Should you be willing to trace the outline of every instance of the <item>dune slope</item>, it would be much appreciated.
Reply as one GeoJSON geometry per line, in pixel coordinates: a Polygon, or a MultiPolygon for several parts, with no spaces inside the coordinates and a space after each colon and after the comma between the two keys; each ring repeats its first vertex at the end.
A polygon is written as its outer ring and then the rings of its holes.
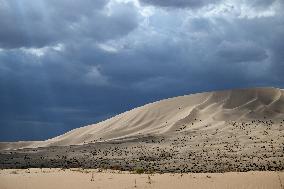
{"type": "Polygon", "coordinates": [[[203,93],[167,99],[136,108],[99,123],[75,129],[60,136],[45,141],[31,142],[0,143],[0,168],[21,168],[40,167],[71,168],[75,167],[88,168],[105,168],[132,171],[139,170],[150,172],[205,172],[256,171],[279,171],[284,170],[284,101],[283,90],[272,88],[254,88],[203,93]]]}
{"type": "Polygon", "coordinates": [[[51,146],[60,146],[77,145],[99,141],[122,140],[127,140],[141,136],[150,135],[155,135],[172,136],[182,132],[193,132],[197,130],[208,130],[225,129],[228,124],[235,122],[241,122],[241,120],[249,121],[278,120],[281,131],[283,125],[280,119],[284,119],[284,90],[275,88],[253,88],[251,89],[243,89],[201,93],[197,94],[182,96],[163,100],[145,105],[126,112],[96,124],[90,125],[72,130],[62,135],[45,141],[29,142],[0,143],[0,149],[6,149],[29,148],[51,146]]]}

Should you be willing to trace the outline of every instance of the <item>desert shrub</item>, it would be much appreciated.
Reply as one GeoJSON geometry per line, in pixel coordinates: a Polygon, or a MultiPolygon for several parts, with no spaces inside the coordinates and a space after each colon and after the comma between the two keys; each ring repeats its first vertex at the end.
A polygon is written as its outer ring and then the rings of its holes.
{"type": "Polygon", "coordinates": [[[148,170],[146,173],[149,174],[154,174],[155,172],[155,170],[153,169],[148,170]]]}
{"type": "Polygon", "coordinates": [[[19,173],[15,170],[14,170],[9,173],[11,174],[17,174],[19,173]]]}
{"type": "Polygon", "coordinates": [[[137,168],[135,171],[135,173],[139,174],[143,174],[144,173],[144,169],[142,168],[137,168]]]}
{"type": "Polygon", "coordinates": [[[99,168],[97,172],[102,172],[104,170],[101,168],[99,168]]]}
{"type": "Polygon", "coordinates": [[[112,165],[114,166],[110,167],[110,169],[115,170],[122,170],[122,167],[118,165],[112,165]]]}

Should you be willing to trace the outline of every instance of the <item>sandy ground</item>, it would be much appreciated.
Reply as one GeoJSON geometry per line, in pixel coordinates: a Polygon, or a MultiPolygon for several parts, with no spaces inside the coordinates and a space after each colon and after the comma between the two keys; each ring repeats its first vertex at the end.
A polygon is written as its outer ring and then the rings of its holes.
{"type": "Polygon", "coordinates": [[[86,189],[90,188],[95,189],[114,189],[143,188],[168,189],[195,188],[208,188],[217,189],[228,188],[233,189],[235,188],[240,189],[244,188],[249,189],[283,189],[284,179],[284,172],[251,172],[207,173],[170,174],[153,174],[149,175],[145,174],[132,174],[128,172],[122,172],[106,171],[100,172],[96,170],[69,169],[65,170],[57,169],[24,169],[20,170],[16,169],[5,169],[0,171],[0,188],[3,189],[50,189],[54,188],[67,189],[73,189],[82,188],[86,189]]]}

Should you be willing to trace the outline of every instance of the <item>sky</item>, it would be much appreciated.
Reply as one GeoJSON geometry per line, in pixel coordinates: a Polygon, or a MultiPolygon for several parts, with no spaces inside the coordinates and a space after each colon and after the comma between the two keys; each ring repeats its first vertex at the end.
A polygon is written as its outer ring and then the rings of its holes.
{"type": "Polygon", "coordinates": [[[269,86],[284,88],[284,0],[278,0],[0,0],[0,141],[41,140],[50,138],[75,128],[98,122],[135,107],[166,98],[199,92],[238,88],[269,86]]]}

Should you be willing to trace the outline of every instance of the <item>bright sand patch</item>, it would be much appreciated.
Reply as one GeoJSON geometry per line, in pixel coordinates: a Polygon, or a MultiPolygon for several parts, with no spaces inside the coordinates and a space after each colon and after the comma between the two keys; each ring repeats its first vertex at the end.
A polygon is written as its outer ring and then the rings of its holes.
{"type": "Polygon", "coordinates": [[[209,173],[168,174],[153,174],[149,175],[145,174],[132,174],[128,172],[122,172],[108,171],[98,172],[98,170],[93,170],[71,169],[66,170],[54,169],[25,169],[21,170],[13,169],[7,169],[3,170],[0,170],[0,189],[49,189],[55,188],[62,189],[75,189],[79,188],[90,189],[111,189],[150,188],[160,189],[200,188],[207,188],[218,189],[227,188],[234,189],[232,188],[240,189],[244,188],[249,189],[257,188],[266,189],[283,189],[284,179],[284,172],[247,172],[209,173]]]}

